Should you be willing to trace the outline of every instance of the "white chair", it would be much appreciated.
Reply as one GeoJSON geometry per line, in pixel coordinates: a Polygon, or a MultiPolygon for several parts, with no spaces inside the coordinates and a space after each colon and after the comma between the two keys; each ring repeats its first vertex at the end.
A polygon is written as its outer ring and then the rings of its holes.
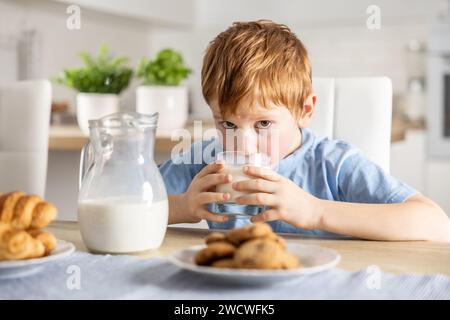
{"type": "Polygon", "coordinates": [[[382,167],[387,172],[389,172],[391,126],[392,110],[392,84],[389,78],[383,77],[369,77],[365,78],[313,78],[313,90],[317,95],[316,113],[310,128],[319,136],[324,136],[334,139],[341,139],[358,147],[368,158],[382,167]]]}
{"type": "Polygon", "coordinates": [[[51,83],[46,80],[19,81],[11,84],[0,84],[0,192],[5,192],[18,190],[44,197],[47,171],[48,144],[51,103],[51,83]]]}

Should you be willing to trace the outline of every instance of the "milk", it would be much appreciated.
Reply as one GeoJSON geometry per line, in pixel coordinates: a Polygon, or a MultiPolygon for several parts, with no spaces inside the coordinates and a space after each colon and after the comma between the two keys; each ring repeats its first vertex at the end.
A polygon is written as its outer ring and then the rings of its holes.
{"type": "Polygon", "coordinates": [[[88,249],[95,252],[116,253],[128,253],[144,251],[151,249],[158,248],[162,243],[166,230],[168,222],[168,201],[166,200],[155,202],[151,204],[137,203],[126,199],[116,198],[107,198],[96,200],[85,200],[79,203],[78,210],[78,219],[83,240],[88,249]]]}
{"type": "Polygon", "coordinates": [[[231,183],[221,184],[216,186],[216,192],[230,193],[231,197],[226,203],[235,203],[236,198],[249,193],[250,192],[237,191],[232,188],[232,183],[250,179],[250,177],[243,173],[243,166],[239,165],[231,165],[225,164],[224,168],[222,172],[232,175],[232,181],[231,183]]]}

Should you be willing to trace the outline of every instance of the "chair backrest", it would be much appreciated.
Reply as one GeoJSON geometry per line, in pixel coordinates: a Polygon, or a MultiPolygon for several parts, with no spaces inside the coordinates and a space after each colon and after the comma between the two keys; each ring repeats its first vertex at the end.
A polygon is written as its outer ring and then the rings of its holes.
{"type": "Polygon", "coordinates": [[[47,171],[48,146],[51,102],[51,83],[46,80],[32,80],[0,85],[0,192],[5,192],[18,190],[44,197],[47,171]]]}
{"type": "Polygon", "coordinates": [[[389,78],[383,77],[369,77],[365,78],[313,78],[313,89],[317,96],[316,113],[311,125],[312,130],[320,136],[325,136],[334,139],[342,139],[358,147],[370,159],[389,173],[390,147],[392,112],[392,84],[389,78]]]}

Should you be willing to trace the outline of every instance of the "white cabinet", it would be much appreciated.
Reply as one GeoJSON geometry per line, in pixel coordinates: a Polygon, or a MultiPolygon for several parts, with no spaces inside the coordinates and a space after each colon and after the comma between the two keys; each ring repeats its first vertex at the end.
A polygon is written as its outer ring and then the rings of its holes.
{"type": "Polygon", "coordinates": [[[426,151],[426,131],[422,130],[408,130],[405,140],[392,144],[391,149],[391,166],[390,171],[392,175],[407,183],[440,205],[446,213],[450,216],[450,159],[446,160],[437,160],[427,158],[426,151]]]}
{"type": "Polygon", "coordinates": [[[426,171],[425,188],[429,197],[439,204],[450,217],[450,160],[444,161],[434,160],[432,161],[428,161],[426,167],[426,171]]]}
{"type": "Polygon", "coordinates": [[[394,177],[398,178],[423,193],[425,193],[425,156],[426,152],[425,145],[425,141],[426,137],[423,130],[408,130],[406,134],[405,140],[393,143],[391,146],[390,167],[390,172],[394,177]]]}

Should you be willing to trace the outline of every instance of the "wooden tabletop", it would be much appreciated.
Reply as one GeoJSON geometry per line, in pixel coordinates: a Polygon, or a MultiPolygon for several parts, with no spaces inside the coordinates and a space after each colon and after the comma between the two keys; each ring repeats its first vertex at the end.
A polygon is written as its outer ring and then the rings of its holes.
{"type": "MultiPolygon", "coordinates": [[[[425,273],[429,274],[440,273],[450,275],[450,243],[444,243],[417,241],[403,242],[393,242],[350,240],[340,240],[288,234],[281,235],[289,242],[318,245],[334,249],[340,253],[341,261],[338,267],[349,271],[361,270],[373,265],[377,266],[384,272],[397,273],[425,273]]],[[[203,238],[211,231],[204,229],[169,227],[161,248],[140,255],[144,257],[165,257],[176,251],[195,245],[203,244],[203,238]]],[[[85,250],[77,222],[55,222],[48,228],[57,238],[72,242],[80,252],[85,250]]]]}

